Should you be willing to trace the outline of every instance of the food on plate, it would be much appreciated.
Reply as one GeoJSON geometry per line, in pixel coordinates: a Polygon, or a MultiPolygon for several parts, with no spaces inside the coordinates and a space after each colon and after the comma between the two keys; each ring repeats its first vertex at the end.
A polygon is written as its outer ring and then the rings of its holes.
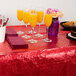
{"type": "Polygon", "coordinates": [[[70,27],[74,24],[72,23],[76,23],[76,21],[70,21],[62,24],[65,26],[70,26],[70,27]]]}

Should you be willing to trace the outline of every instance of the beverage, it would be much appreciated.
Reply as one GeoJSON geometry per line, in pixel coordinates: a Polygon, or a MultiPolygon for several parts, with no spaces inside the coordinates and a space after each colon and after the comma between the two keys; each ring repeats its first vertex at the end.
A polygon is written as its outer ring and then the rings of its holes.
{"type": "MultiPolygon", "coordinates": [[[[30,12],[31,14],[35,14],[36,13],[35,9],[31,9],[30,12]]],[[[36,33],[36,31],[33,32],[32,30],[28,32],[30,33],[28,34],[36,33]]],[[[29,21],[30,23],[30,20],[29,21]]]]}
{"type": "Polygon", "coordinates": [[[28,24],[29,20],[29,14],[30,16],[29,12],[24,12],[23,15],[23,20],[25,24],[28,24]]]}
{"type": "MultiPolygon", "coordinates": [[[[23,20],[26,25],[26,34],[28,33],[27,30],[27,25],[29,22],[29,18],[30,12],[26,11],[24,11],[23,14],[23,20]]],[[[26,35],[24,36],[22,37],[26,39],[30,38],[30,36],[26,35]]]]}
{"type": "Polygon", "coordinates": [[[49,27],[52,23],[52,15],[50,14],[45,14],[44,18],[44,22],[47,28],[47,35],[46,33],[47,38],[43,39],[44,42],[52,42],[52,40],[48,39],[48,33],[49,27]]]}
{"type": "Polygon", "coordinates": [[[17,17],[19,21],[22,21],[23,19],[23,10],[17,10],[17,17]]]}
{"type": "Polygon", "coordinates": [[[32,36],[31,40],[28,40],[28,42],[33,43],[38,43],[36,42],[38,41],[33,39],[34,28],[37,24],[37,14],[30,14],[30,24],[32,28],[32,36]]]}
{"type": "Polygon", "coordinates": [[[31,10],[31,13],[35,13],[35,10],[31,10]]]}
{"type": "Polygon", "coordinates": [[[30,14],[30,24],[33,29],[36,25],[37,23],[37,14],[30,14]]]}
{"type": "Polygon", "coordinates": [[[38,23],[41,23],[43,19],[43,11],[37,11],[37,19],[38,23]]]}
{"type": "Polygon", "coordinates": [[[34,36],[40,37],[44,37],[42,36],[44,35],[40,34],[40,24],[43,20],[43,11],[39,11],[35,12],[37,13],[37,21],[39,24],[39,30],[38,34],[37,34],[34,36]]]}
{"type": "Polygon", "coordinates": [[[44,22],[47,27],[49,27],[51,25],[52,21],[52,15],[50,14],[45,14],[44,18],[44,22]]]}

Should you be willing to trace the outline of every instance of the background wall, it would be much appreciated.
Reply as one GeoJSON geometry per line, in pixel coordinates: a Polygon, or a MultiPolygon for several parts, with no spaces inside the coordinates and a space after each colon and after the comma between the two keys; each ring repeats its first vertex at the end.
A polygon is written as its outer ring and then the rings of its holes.
{"type": "MultiPolygon", "coordinates": [[[[17,17],[16,14],[17,16],[16,12],[17,14],[17,9],[21,8],[23,9],[30,8],[28,9],[35,8],[43,8],[41,9],[46,10],[48,8],[59,8],[64,14],[64,18],[63,16],[62,21],[63,21],[67,20],[65,21],[71,20],[75,20],[76,22],[76,0],[0,0],[0,14],[6,15],[5,16],[10,18],[9,23],[8,21],[8,25],[18,25],[19,23],[18,19],[17,21],[17,17]]],[[[24,24],[23,21],[22,24],[24,24]]]]}

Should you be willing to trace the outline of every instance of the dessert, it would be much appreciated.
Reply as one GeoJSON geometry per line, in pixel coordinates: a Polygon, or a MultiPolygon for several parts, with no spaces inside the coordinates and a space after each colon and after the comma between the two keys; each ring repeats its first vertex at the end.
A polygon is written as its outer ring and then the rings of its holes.
{"type": "Polygon", "coordinates": [[[73,24],[71,28],[71,35],[75,37],[76,37],[76,24],[73,24]]]}
{"type": "Polygon", "coordinates": [[[65,26],[68,26],[70,27],[74,24],[72,23],[76,23],[76,21],[70,21],[62,24],[65,26]]]}
{"type": "Polygon", "coordinates": [[[70,21],[62,24],[65,26],[70,26],[71,27],[73,23],[73,21],[70,21]]]}

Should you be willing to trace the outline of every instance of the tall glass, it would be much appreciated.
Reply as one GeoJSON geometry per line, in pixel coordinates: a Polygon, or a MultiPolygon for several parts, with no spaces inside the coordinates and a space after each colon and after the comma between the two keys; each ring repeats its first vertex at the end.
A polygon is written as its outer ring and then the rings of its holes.
{"type": "Polygon", "coordinates": [[[30,24],[32,28],[32,32],[33,30],[32,35],[32,39],[31,40],[27,40],[31,43],[38,43],[36,42],[38,41],[33,39],[34,28],[37,24],[37,14],[33,14],[35,13],[31,14],[30,15],[30,24]]]}
{"type": "MultiPolygon", "coordinates": [[[[35,14],[36,13],[35,9],[31,9],[30,12],[31,14],[35,14]]],[[[33,33],[31,32],[36,33],[36,31],[33,32],[32,30],[28,32],[30,33],[28,34],[32,34],[33,33]]]]}
{"type": "Polygon", "coordinates": [[[43,39],[44,42],[52,42],[52,40],[48,39],[48,29],[49,27],[52,23],[52,15],[50,14],[45,14],[44,17],[44,22],[46,26],[47,30],[47,35],[46,33],[47,37],[46,35],[47,38],[43,39]]]}
{"type": "MultiPolygon", "coordinates": [[[[17,17],[20,22],[20,26],[21,24],[22,19],[23,21],[23,10],[17,10],[17,17]]],[[[24,32],[20,31],[16,32],[20,35],[25,33],[24,32]]]]}
{"type": "MultiPolygon", "coordinates": [[[[26,34],[27,34],[27,25],[29,22],[29,18],[30,12],[26,11],[24,11],[23,16],[23,21],[26,25],[26,34]]],[[[27,35],[26,35],[24,36],[23,37],[27,39],[31,37],[27,35]]]]}
{"type": "Polygon", "coordinates": [[[43,20],[43,16],[44,12],[42,11],[37,11],[37,21],[39,24],[39,30],[38,34],[37,34],[34,36],[41,37],[44,35],[40,34],[40,25],[43,20]]]}
{"type": "Polygon", "coordinates": [[[17,17],[19,21],[22,21],[23,19],[23,10],[17,10],[17,17]]]}
{"type": "Polygon", "coordinates": [[[23,21],[26,25],[26,34],[27,32],[27,25],[29,22],[29,14],[31,13],[24,11],[23,16],[23,21]]]}

